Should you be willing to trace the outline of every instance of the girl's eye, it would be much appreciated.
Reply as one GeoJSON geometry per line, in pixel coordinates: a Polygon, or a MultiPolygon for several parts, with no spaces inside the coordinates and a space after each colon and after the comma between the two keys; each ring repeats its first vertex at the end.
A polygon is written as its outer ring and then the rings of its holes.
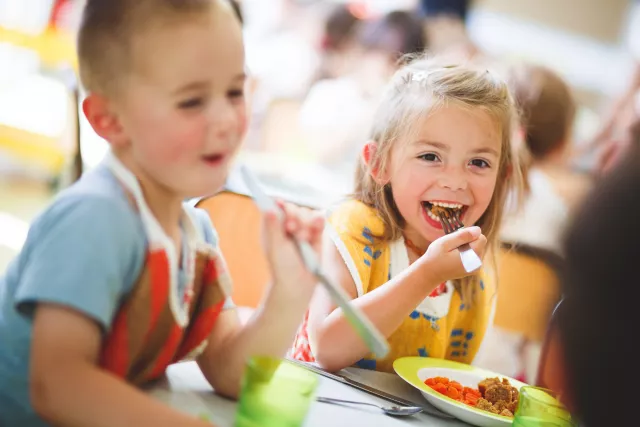
{"type": "Polygon", "coordinates": [[[419,158],[425,161],[430,162],[434,162],[439,160],[437,154],[433,153],[427,153],[419,156],[419,158]]]}
{"type": "Polygon", "coordinates": [[[490,164],[486,161],[482,159],[474,159],[470,161],[470,163],[472,166],[484,169],[485,168],[489,168],[490,166],[490,164]]]}
{"type": "Polygon", "coordinates": [[[178,106],[181,109],[192,109],[197,108],[203,105],[204,101],[204,99],[200,97],[194,97],[196,98],[191,98],[186,100],[179,103],[178,106]]]}

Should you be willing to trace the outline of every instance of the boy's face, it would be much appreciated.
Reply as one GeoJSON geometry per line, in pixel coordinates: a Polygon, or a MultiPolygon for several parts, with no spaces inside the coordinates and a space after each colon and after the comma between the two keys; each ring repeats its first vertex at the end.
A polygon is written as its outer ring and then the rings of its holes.
{"type": "Polygon", "coordinates": [[[219,3],[211,15],[198,17],[189,22],[183,21],[149,30],[135,40],[132,47],[135,59],[135,71],[128,77],[121,93],[113,104],[120,127],[120,136],[111,140],[114,151],[145,185],[153,184],[170,193],[183,198],[210,194],[220,188],[225,182],[230,162],[239,147],[247,126],[247,115],[244,96],[244,54],[241,29],[231,10],[219,3]]]}

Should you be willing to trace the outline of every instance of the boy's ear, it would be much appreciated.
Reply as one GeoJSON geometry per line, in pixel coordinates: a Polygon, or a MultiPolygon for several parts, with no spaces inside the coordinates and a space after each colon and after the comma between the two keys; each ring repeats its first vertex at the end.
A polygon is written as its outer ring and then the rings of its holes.
{"type": "Polygon", "coordinates": [[[381,170],[376,154],[377,154],[378,146],[377,142],[373,141],[368,141],[364,146],[362,152],[362,156],[365,164],[368,166],[369,172],[372,177],[378,184],[385,185],[389,181],[386,170],[381,170]]]}
{"type": "Polygon", "coordinates": [[[83,112],[88,121],[97,135],[109,142],[112,146],[116,147],[121,146],[127,143],[127,139],[124,134],[123,129],[118,118],[106,98],[97,94],[91,93],[82,101],[82,106],[83,112]]]}

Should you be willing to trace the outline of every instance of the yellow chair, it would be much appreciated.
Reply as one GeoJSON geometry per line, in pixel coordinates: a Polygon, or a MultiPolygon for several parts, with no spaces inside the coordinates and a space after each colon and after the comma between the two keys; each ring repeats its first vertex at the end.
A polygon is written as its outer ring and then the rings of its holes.
{"type": "Polygon", "coordinates": [[[558,379],[565,375],[561,372],[562,366],[562,360],[564,356],[561,341],[558,318],[562,309],[562,301],[560,301],[551,316],[543,343],[541,355],[539,362],[538,374],[535,383],[536,386],[552,389],[558,393],[561,393],[565,390],[559,390],[560,385],[558,379]]]}
{"type": "Polygon", "coordinates": [[[258,306],[267,285],[271,279],[271,275],[268,263],[261,244],[261,226],[262,216],[257,206],[250,197],[232,192],[224,191],[213,196],[200,200],[196,206],[206,211],[209,215],[219,235],[221,251],[224,255],[234,286],[233,298],[236,305],[254,308],[258,306]]]}
{"type": "Polygon", "coordinates": [[[529,341],[542,342],[544,338],[553,309],[558,302],[560,297],[559,291],[558,270],[561,261],[558,256],[547,251],[523,245],[512,246],[508,245],[503,245],[498,268],[499,285],[494,325],[507,331],[514,332],[521,334],[529,341]]]}
{"type": "Polygon", "coordinates": [[[5,42],[14,46],[35,51],[41,60],[44,66],[50,68],[56,68],[62,65],[68,65],[77,71],[78,65],[76,50],[75,35],[52,28],[48,28],[40,34],[36,35],[27,34],[11,29],[0,27],[0,42],[5,42]]]}
{"type": "MultiPolygon", "coordinates": [[[[34,166],[54,177],[60,177],[69,159],[74,159],[75,163],[74,180],[81,174],[81,161],[79,143],[78,95],[76,81],[68,89],[68,100],[71,113],[67,123],[74,135],[61,135],[57,138],[42,135],[0,124],[0,150],[7,153],[20,162],[34,166]],[[63,138],[73,138],[74,142],[71,149],[65,148],[61,142],[63,138]]],[[[78,64],[75,45],[74,35],[51,27],[44,30],[41,34],[33,35],[24,33],[11,29],[0,27],[0,43],[7,43],[15,47],[36,52],[44,68],[56,70],[62,66],[68,66],[76,73],[78,64]]]]}

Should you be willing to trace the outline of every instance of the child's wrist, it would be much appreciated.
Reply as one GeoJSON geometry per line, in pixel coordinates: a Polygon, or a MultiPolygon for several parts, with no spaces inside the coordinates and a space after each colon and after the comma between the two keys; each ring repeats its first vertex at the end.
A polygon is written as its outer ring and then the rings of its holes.
{"type": "Polygon", "coordinates": [[[442,283],[447,281],[447,279],[440,277],[436,272],[438,271],[436,266],[434,260],[428,257],[423,256],[417,260],[414,264],[417,270],[416,273],[420,275],[423,287],[434,289],[442,283]]]}
{"type": "Polygon", "coordinates": [[[308,289],[303,289],[285,286],[276,283],[271,285],[268,290],[265,298],[263,304],[266,307],[272,307],[278,309],[289,310],[296,307],[302,307],[307,308],[313,294],[313,286],[308,289]],[[291,289],[297,289],[292,293],[291,289]]]}

